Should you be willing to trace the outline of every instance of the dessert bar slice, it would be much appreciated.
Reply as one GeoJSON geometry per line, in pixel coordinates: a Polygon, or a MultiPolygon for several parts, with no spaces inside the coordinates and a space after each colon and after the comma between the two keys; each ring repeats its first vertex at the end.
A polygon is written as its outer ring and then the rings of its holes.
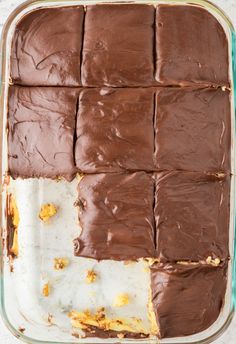
{"type": "Polygon", "coordinates": [[[131,174],[102,174],[88,175],[83,177],[78,186],[78,193],[79,195],[77,204],[79,209],[79,218],[82,229],[79,239],[75,239],[75,255],[98,259],[131,260],[146,257],[152,257],[155,255],[154,234],[153,204],[154,196],[154,180],[151,176],[143,172],[139,172],[131,174]]]}
{"type": "Polygon", "coordinates": [[[59,7],[38,9],[28,13],[17,23],[13,38],[11,57],[11,77],[14,83],[24,85],[43,86],[41,85],[66,86],[80,86],[80,60],[83,36],[83,30],[84,10],[83,6],[74,6],[72,7],[59,7]]]}
{"type": "Polygon", "coordinates": [[[153,6],[149,5],[123,4],[119,5],[109,4],[101,4],[97,5],[87,6],[85,21],[83,51],[82,74],[82,84],[85,86],[113,86],[117,87],[122,86],[150,86],[154,80],[154,65],[153,60],[154,38],[154,18],[155,10],[153,6]]]}
{"type": "Polygon", "coordinates": [[[151,278],[152,300],[158,326],[159,326],[159,333],[160,337],[177,337],[191,335],[202,331],[206,329],[216,321],[220,313],[225,297],[227,274],[227,263],[217,268],[210,265],[188,264],[190,265],[172,264],[154,264],[151,268],[151,278]]]}
{"type": "Polygon", "coordinates": [[[8,166],[10,175],[14,178],[20,177],[24,178],[35,177],[45,177],[52,178],[63,177],[69,180],[73,178],[76,172],[74,161],[73,146],[73,142],[75,129],[76,107],[79,89],[48,87],[31,87],[11,86],[9,94],[8,133],[8,166]]]}
{"type": "Polygon", "coordinates": [[[156,170],[180,170],[206,172],[217,172],[221,171],[230,172],[231,128],[231,121],[230,96],[228,91],[224,91],[216,89],[168,88],[158,89],[156,94],[155,135],[155,160],[156,170]]]}
{"type": "Polygon", "coordinates": [[[229,255],[228,249],[229,233],[230,188],[230,176],[218,177],[189,172],[180,172],[172,171],[172,172],[156,174],[155,209],[157,257],[162,261],[177,261],[181,260],[194,261],[199,261],[209,259],[217,259],[216,261],[227,259],[229,255]]]}
{"type": "Polygon", "coordinates": [[[229,77],[228,42],[225,31],[219,21],[210,13],[205,9],[196,6],[184,5],[170,5],[162,4],[157,7],[156,18],[156,81],[170,85],[176,84],[185,85],[194,83],[206,85],[229,85],[229,77]]]}
{"type": "Polygon", "coordinates": [[[81,171],[85,173],[112,172],[118,172],[126,170],[144,170],[146,171],[153,170],[154,136],[153,122],[154,114],[154,91],[150,89],[125,88],[121,89],[101,88],[103,89],[83,89],[80,95],[77,122],[77,139],[75,153],[76,166],[81,171]]]}

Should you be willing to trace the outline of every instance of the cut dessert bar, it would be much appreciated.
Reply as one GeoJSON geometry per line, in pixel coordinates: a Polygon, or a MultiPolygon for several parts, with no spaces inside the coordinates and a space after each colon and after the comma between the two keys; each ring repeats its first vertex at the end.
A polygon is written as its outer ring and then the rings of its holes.
{"type": "Polygon", "coordinates": [[[216,178],[215,176],[201,174],[189,172],[179,172],[173,171],[165,173],[165,172],[156,174],[155,208],[157,257],[162,261],[177,261],[181,260],[194,261],[206,260],[209,257],[221,259],[228,259],[229,223],[230,189],[230,176],[216,178]]]}
{"type": "Polygon", "coordinates": [[[154,83],[154,65],[153,60],[154,38],[154,22],[155,10],[153,6],[141,4],[122,4],[120,5],[108,4],[87,6],[85,21],[83,51],[82,74],[82,84],[85,86],[113,86],[117,87],[122,86],[145,86],[154,83]]]}
{"type": "Polygon", "coordinates": [[[17,23],[13,38],[11,57],[11,77],[13,82],[17,84],[39,86],[45,85],[52,86],[80,86],[80,59],[83,36],[82,30],[84,17],[84,10],[83,6],[75,6],[72,7],[44,8],[35,10],[27,14],[17,23]]]}
{"type": "Polygon", "coordinates": [[[229,92],[218,89],[166,88],[161,89],[159,88],[156,93],[155,144],[155,164],[157,170],[180,170],[208,172],[230,171],[231,127],[230,97],[229,92]]]}
{"type": "Polygon", "coordinates": [[[177,337],[191,335],[197,333],[206,329],[215,322],[219,315],[224,301],[227,277],[227,264],[217,267],[213,267],[209,265],[189,264],[190,265],[172,264],[154,264],[151,268],[151,277],[152,299],[154,309],[156,316],[160,337],[177,337]]]}
{"type": "Polygon", "coordinates": [[[73,141],[75,128],[76,106],[79,89],[48,87],[30,87],[12,86],[9,93],[8,134],[8,166],[10,174],[13,178],[20,177],[24,178],[31,177],[45,177],[52,178],[63,177],[70,180],[74,177],[76,171],[74,163],[73,146],[73,141]]]}
{"type": "Polygon", "coordinates": [[[79,170],[86,173],[111,172],[118,172],[124,170],[153,170],[154,136],[153,122],[154,112],[154,90],[142,88],[129,88],[113,89],[104,88],[100,89],[85,89],[81,91],[79,102],[79,107],[77,119],[77,139],[75,153],[76,164],[79,170]]]}
{"type": "Polygon", "coordinates": [[[154,234],[153,204],[154,196],[154,180],[151,176],[143,172],[139,172],[131,174],[102,174],[88,175],[83,177],[78,186],[78,190],[79,196],[77,204],[79,208],[79,218],[82,229],[79,239],[75,239],[75,255],[98,259],[133,260],[143,257],[152,257],[155,255],[154,234]]]}
{"type": "Polygon", "coordinates": [[[197,6],[183,5],[172,5],[162,4],[157,7],[156,18],[156,80],[162,83],[171,85],[178,84],[185,85],[195,83],[209,85],[225,85],[229,84],[228,42],[225,31],[219,21],[210,13],[203,8],[197,6]]]}

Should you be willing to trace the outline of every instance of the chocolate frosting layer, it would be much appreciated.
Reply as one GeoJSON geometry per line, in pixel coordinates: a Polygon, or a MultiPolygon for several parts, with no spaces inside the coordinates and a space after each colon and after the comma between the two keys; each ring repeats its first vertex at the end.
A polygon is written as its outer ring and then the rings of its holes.
{"type": "Polygon", "coordinates": [[[193,83],[222,85],[229,84],[228,44],[227,38],[222,26],[216,18],[205,9],[198,6],[182,5],[169,5],[163,4],[157,6],[156,19],[156,81],[167,84],[178,84],[185,85],[193,83]]]}
{"type": "Polygon", "coordinates": [[[118,172],[124,170],[153,170],[154,134],[153,126],[154,106],[154,90],[142,88],[138,89],[127,88],[123,89],[113,89],[104,88],[100,89],[85,89],[81,92],[79,102],[79,109],[77,119],[77,138],[75,154],[76,165],[80,171],[87,173],[110,172],[118,172]]]}
{"type": "Polygon", "coordinates": [[[218,89],[166,88],[162,89],[158,88],[156,98],[155,131],[155,162],[157,170],[181,170],[207,172],[230,171],[231,130],[231,124],[230,97],[229,92],[218,89]]]}
{"type": "Polygon", "coordinates": [[[160,329],[160,337],[177,337],[191,335],[197,333],[206,329],[215,322],[219,315],[224,301],[226,288],[227,270],[227,264],[220,267],[214,267],[207,265],[154,264],[151,268],[151,277],[152,299],[157,321],[160,329]]]}
{"type": "Polygon", "coordinates": [[[229,233],[230,186],[230,176],[219,178],[213,176],[187,172],[173,172],[156,174],[155,208],[157,256],[162,261],[176,261],[183,260],[194,261],[205,260],[210,256],[213,258],[227,259],[229,255],[228,249],[229,233]]]}
{"type": "Polygon", "coordinates": [[[153,6],[141,4],[123,4],[119,5],[109,4],[87,6],[85,21],[84,37],[82,71],[82,84],[86,86],[143,86],[153,84],[154,80],[154,67],[153,60],[154,38],[154,22],[155,10],[153,6]]]}
{"type": "Polygon", "coordinates": [[[93,258],[100,260],[104,259],[125,260],[135,260],[142,257],[152,257],[155,255],[154,234],[153,204],[154,196],[154,182],[151,176],[143,172],[138,172],[131,174],[100,174],[84,176],[78,186],[79,197],[77,202],[79,209],[79,218],[82,230],[79,238],[74,240],[75,246],[75,255],[93,258]]]}
{"type": "Polygon", "coordinates": [[[9,129],[8,138],[8,155],[9,173],[14,178],[20,177],[24,178],[31,177],[45,177],[52,178],[63,177],[70,180],[74,177],[76,171],[74,163],[73,148],[73,143],[75,127],[76,105],[79,89],[40,87],[25,87],[11,86],[9,93],[9,102],[8,125],[9,129]]]}
{"type": "Polygon", "coordinates": [[[61,7],[37,9],[27,14],[17,23],[13,38],[11,58],[11,77],[13,81],[18,84],[39,86],[41,85],[76,86],[80,85],[80,59],[82,44],[82,31],[84,14],[84,10],[83,6],[75,6],[71,7],[61,7]]]}

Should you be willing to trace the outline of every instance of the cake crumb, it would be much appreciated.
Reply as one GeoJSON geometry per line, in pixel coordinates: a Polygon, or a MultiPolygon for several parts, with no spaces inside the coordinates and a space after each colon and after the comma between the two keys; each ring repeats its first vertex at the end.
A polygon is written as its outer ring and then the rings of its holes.
{"type": "Polygon", "coordinates": [[[87,270],[86,282],[89,284],[94,283],[96,281],[97,277],[97,275],[95,271],[91,270],[87,270]]]}
{"type": "Polygon", "coordinates": [[[120,334],[117,334],[117,337],[120,339],[122,339],[126,336],[122,333],[118,333],[120,334]]]}
{"type": "Polygon", "coordinates": [[[48,222],[51,217],[55,216],[55,215],[57,212],[57,207],[53,204],[48,204],[50,203],[46,204],[45,204],[41,206],[41,209],[39,214],[39,218],[44,222],[48,222]]]}
{"type": "Polygon", "coordinates": [[[44,284],[42,291],[43,296],[48,297],[50,293],[50,288],[51,290],[49,283],[45,283],[47,284],[44,284]]]}
{"type": "Polygon", "coordinates": [[[69,259],[65,257],[61,257],[63,258],[54,258],[54,269],[57,270],[61,270],[68,266],[69,264],[69,259]]]}
{"type": "Polygon", "coordinates": [[[208,256],[206,260],[206,263],[214,266],[219,266],[219,265],[221,261],[219,258],[215,258],[214,260],[211,256],[208,256]]]}
{"type": "Polygon", "coordinates": [[[130,303],[129,296],[127,294],[123,293],[122,294],[118,294],[115,298],[113,305],[115,307],[122,307],[129,304],[130,303]]]}

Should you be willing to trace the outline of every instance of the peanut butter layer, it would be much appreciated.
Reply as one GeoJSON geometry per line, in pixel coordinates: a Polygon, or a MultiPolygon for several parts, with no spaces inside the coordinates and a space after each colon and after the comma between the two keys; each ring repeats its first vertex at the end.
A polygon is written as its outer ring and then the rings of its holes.
{"type": "Polygon", "coordinates": [[[152,300],[161,338],[187,336],[200,332],[206,329],[216,321],[220,313],[225,297],[227,274],[227,264],[217,267],[213,267],[209,265],[187,265],[169,264],[156,264],[151,267],[151,278],[152,300]]]}
{"type": "Polygon", "coordinates": [[[82,74],[82,84],[85,86],[113,86],[117,87],[124,86],[144,86],[153,84],[154,78],[153,50],[154,48],[154,20],[155,10],[153,6],[141,4],[100,4],[98,5],[87,6],[85,21],[83,51],[82,74]]]}
{"type": "Polygon", "coordinates": [[[143,172],[138,172],[131,174],[101,174],[84,176],[78,186],[79,199],[78,197],[79,218],[82,229],[80,236],[74,241],[75,247],[75,255],[98,259],[133,260],[144,257],[152,257],[155,255],[153,214],[154,184],[152,177],[143,172]]]}
{"type": "Polygon", "coordinates": [[[153,128],[154,106],[154,90],[142,88],[122,88],[118,89],[104,88],[99,89],[85,89],[81,91],[79,102],[79,107],[77,119],[77,138],[75,154],[76,165],[80,171],[87,173],[110,172],[119,172],[123,170],[144,170],[148,171],[154,169],[153,159],[154,147],[154,132],[153,128]]]}
{"type": "Polygon", "coordinates": [[[11,77],[14,83],[24,85],[43,86],[41,85],[54,86],[80,86],[80,59],[82,44],[82,31],[84,15],[84,10],[83,6],[74,6],[72,7],[66,7],[44,8],[35,10],[27,14],[17,23],[13,38],[11,57],[11,77]]]}
{"type": "Polygon", "coordinates": [[[10,175],[14,178],[45,177],[52,178],[63,177],[71,181],[76,172],[74,163],[73,142],[75,128],[76,106],[78,89],[47,87],[31,87],[11,86],[9,93],[9,101],[8,124],[9,131],[8,136],[8,166],[10,175]]]}
{"type": "Polygon", "coordinates": [[[230,171],[231,129],[230,118],[231,114],[230,105],[230,97],[229,92],[218,89],[166,88],[161,89],[159,88],[156,93],[155,136],[155,164],[157,170],[180,170],[206,172],[230,171]]]}
{"type": "Polygon", "coordinates": [[[213,258],[227,259],[229,255],[228,249],[229,233],[230,186],[230,176],[216,178],[215,176],[205,175],[197,173],[171,171],[156,174],[155,208],[156,230],[156,241],[157,257],[162,261],[179,261],[181,260],[194,261],[206,260],[210,255],[213,258]]]}
{"type": "Polygon", "coordinates": [[[163,4],[157,6],[156,19],[156,80],[162,83],[172,85],[176,84],[185,85],[195,83],[209,85],[229,85],[229,74],[228,41],[226,35],[222,26],[216,18],[205,9],[197,6],[183,5],[169,5],[163,4]]]}

